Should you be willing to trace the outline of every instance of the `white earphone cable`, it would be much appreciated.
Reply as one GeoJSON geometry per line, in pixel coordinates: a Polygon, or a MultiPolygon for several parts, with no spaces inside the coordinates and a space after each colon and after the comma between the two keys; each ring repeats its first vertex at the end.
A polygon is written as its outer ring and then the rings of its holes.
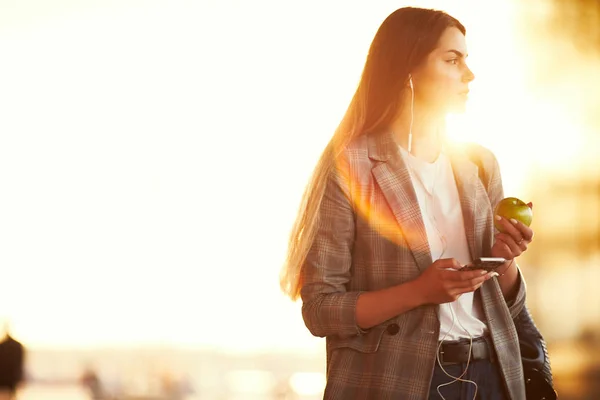
{"type": "MultiPolygon", "coordinates": [[[[473,400],[477,397],[478,385],[474,381],[462,378],[467,374],[471,358],[473,342],[473,338],[469,331],[464,327],[456,316],[452,307],[452,303],[447,303],[451,313],[452,319],[452,323],[450,329],[444,335],[439,342],[436,353],[436,358],[437,362],[444,374],[453,379],[452,381],[438,385],[436,389],[442,399],[446,400],[439,389],[457,382],[465,382],[475,384],[475,391],[473,400]],[[439,356],[441,347],[445,338],[451,333],[456,321],[469,337],[469,353],[464,371],[457,377],[449,374],[443,366],[439,356]]],[[[409,154],[411,154],[412,148],[412,130],[414,118],[414,87],[412,78],[409,74],[409,83],[411,91],[411,99],[409,132],[407,149],[409,154]]],[[[427,213],[430,218],[433,218],[434,226],[442,243],[442,252],[439,258],[441,258],[447,249],[447,243],[444,235],[440,232],[434,212],[429,212],[429,208],[426,203],[427,213]]],[[[433,208],[435,182],[437,175],[437,165],[430,194],[433,208]]],[[[428,191],[423,181],[420,181],[427,193],[428,191]]],[[[411,171],[414,176],[420,179],[415,171],[411,171]]],[[[409,163],[410,169],[413,170],[409,163]]]]}
{"type": "Polygon", "coordinates": [[[472,335],[463,326],[455,315],[451,303],[447,303],[451,313],[452,317],[452,324],[450,329],[442,338],[439,342],[438,347],[436,353],[436,359],[440,367],[444,374],[453,379],[452,381],[438,385],[436,389],[438,393],[443,400],[446,400],[442,394],[440,390],[442,387],[450,385],[456,382],[464,382],[473,384],[475,386],[475,390],[473,400],[475,400],[477,396],[478,387],[477,383],[471,380],[467,379],[461,379],[468,373],[468,369],[471,359],[473,340],[472,335]],[[455,320],[458,321],[459,326],[468,334],[470,340],[469,353],[465,369],[458,377],[454,376],[448,372],[443,366],[439,356],[441,347],[445,338],[449,335],[453,328],[455,324],[455,320]]]}
{"type": "Polygon", "coordinates": [[[410,154],[412,150],[412,131],[414,116],[414,88],[412,78],[413,77],[409,75],[409,81],[411,92],[411,106],[410,110],[411,114],[409,129],[408,142],[407,148],[409,153],[410,154]]]}

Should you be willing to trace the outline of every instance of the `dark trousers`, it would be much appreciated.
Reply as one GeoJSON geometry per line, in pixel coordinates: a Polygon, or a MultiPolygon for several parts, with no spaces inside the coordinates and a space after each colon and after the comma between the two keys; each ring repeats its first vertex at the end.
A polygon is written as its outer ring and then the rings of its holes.
{"type": "MultiPolygon", "coordinates": [[[[436,362],[430,390],[429,400],[496,400],[508,400],[505,395],[504,384],[497,364],[493,363],[488,360],[478,360],[469,362],[468,372],[460,379],[467,379],[473,381],[477,384],[477,394],[475,398],[475,386],[471,383],[458,381],[446,386],[443,386],[439,389],[443,397],[440,397],[437,389],[438,385],[455,380],[447,376],[436,362]]],[[[466,366],[466,363],[443,365],[444,369],[451,375],[458,377],[462,374],[466,366]]]]}

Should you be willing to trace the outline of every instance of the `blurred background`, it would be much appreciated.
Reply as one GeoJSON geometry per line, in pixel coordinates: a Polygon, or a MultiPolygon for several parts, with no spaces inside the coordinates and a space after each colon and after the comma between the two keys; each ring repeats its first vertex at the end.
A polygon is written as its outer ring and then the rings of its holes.
{"type": "Polygon", "coordinates": [[[534,202],[536,240],[520,263],[528,284],[530,309],[549,346],[556,386],[561,399],[596,399],[600,397],[600,243],[600,137],[600,3],[595,0],[463,1],[370,1],[113,0],[1,0],[0,17],[0,322],[25,348],[26,382],[19,391],[19,400],[147,399],[319,399],[324,385],[324,340],[311,337],[302,322],[299,303],[292,303],[279,292],[278,276],[300,197],[317,158],[341,118],[356,87],[371,40],[382,20],[396,8],[408,5],[444,9],[467,26],[470,65],[476,75],[465,115],[449,117],[450,133],[458,140],[476,141],[492,149],[500,161],[506,195],[534,202]]]}

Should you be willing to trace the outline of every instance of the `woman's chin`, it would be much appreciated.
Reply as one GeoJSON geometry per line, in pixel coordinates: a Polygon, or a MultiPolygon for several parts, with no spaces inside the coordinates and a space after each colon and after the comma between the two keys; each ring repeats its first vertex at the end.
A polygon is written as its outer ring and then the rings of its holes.
{"type": "Polygon", "coordinates": [[[466,100],[462,101],[458,101],[454,103],[449,105],[448,110],[449,113],[454,114],[462,114],[466,112],[467,108],[466,100]]]}

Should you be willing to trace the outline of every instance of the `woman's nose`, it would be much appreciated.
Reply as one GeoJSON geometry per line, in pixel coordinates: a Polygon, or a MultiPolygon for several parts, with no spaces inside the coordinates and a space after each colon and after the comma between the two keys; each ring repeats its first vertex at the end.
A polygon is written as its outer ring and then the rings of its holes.
{"type": "Polygon", "coordinates": [[[469,67],[465,66],[465,70],[463,79],[465,80],[463,81],[469,82],[473,81],[475,79],[475,75],[474,74],[469,67]]]}

